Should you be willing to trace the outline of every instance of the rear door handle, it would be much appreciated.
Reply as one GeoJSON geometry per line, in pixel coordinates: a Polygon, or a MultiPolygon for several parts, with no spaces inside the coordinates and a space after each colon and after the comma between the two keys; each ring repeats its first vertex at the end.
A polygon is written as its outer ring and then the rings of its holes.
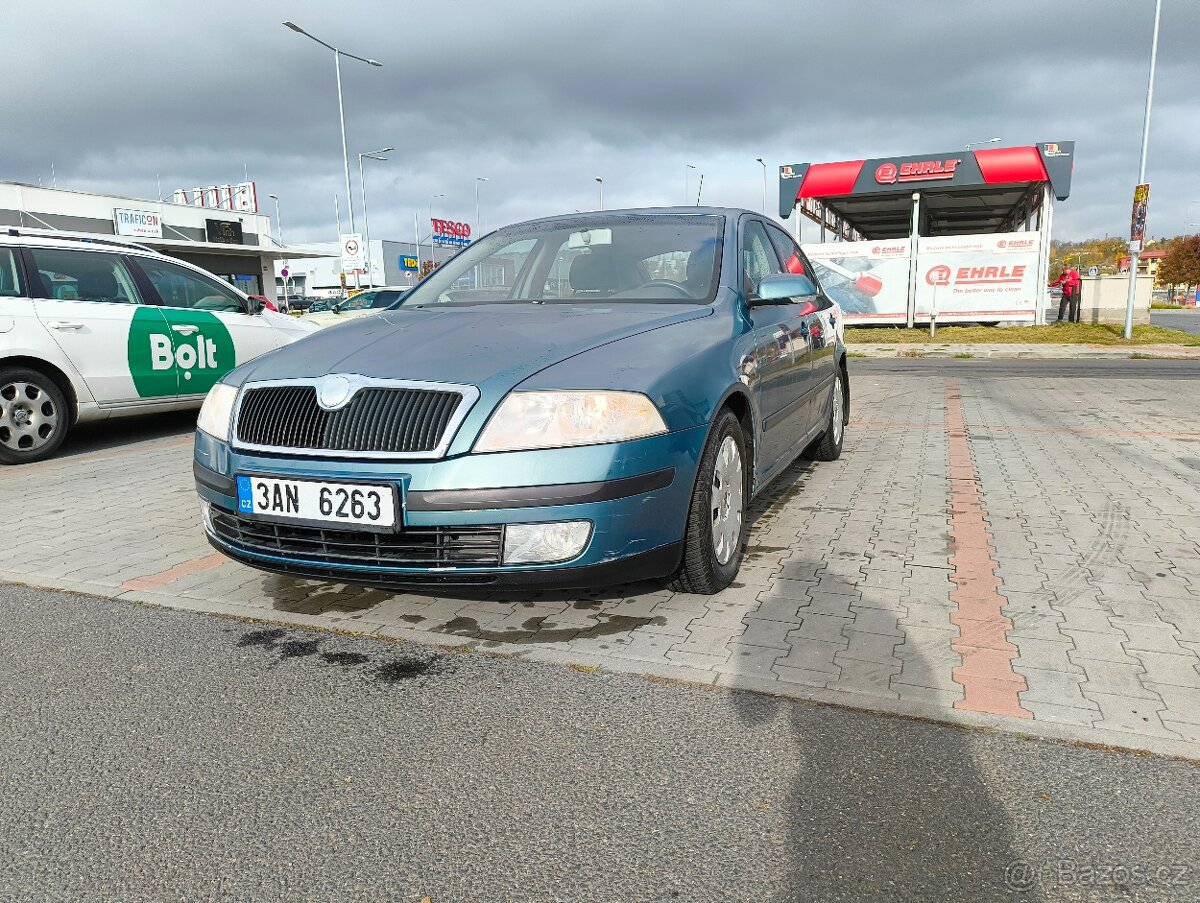
{"type": "Polygon", "coordinates": [[[193,325],[173,325],[171,329],[184,335],[191,335],[197,333],[200,327],[193,325]]]}
{"type": "Polygon", "coordinates": [[[71,330],[79,330],[84,328],[84,324],[79,322],[69,321],[56,321],[48,321],[47,325],[51,328],[64,331],[71,330]]]}

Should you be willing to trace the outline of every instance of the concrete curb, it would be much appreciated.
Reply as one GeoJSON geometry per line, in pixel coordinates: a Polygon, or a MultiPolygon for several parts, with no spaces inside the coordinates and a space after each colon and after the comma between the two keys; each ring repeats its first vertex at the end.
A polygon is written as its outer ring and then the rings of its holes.
{"type": "Polygon", "coordinates": [[[852,343],[846,346],[849,355],[868,358],[945,358],[966,357],[985,359],[1039,359],[1102,360],[1165,359],[1200,360],[1200,346],[1170,345],[1144,345],[1116,346],[1068,344],[956,344],[931,342],[927,343],[852,343]]]}
{"type": "Polygon", "coordinates": [[[854,711],[903,717],[973,729],[1002,732],[1028,738],[1200,761],[1200,745],[1186,741],[1045,721],[1019,719],[946,708],[927,703],[900,700],[868,694],[852,694],[780,680],[768,680],[749,675],[721,674],[685,666],[569,651],[559,648],[500,643],[481,649],[477,640],[375,622],[365,618],[338,618],[206,600],[161,590],[125,590],[97,583],[58,578],[21,576],[0,568],[0,581],[45,589],[71,592],[135,604],[149,604],[161,607],[366,637],[386,638],[426,646],[477,648],[480,653],[500,655],[539,663],[572,666],[674,682],[712,691],[747,691],[808,703],[826,705],[854,711]]]}

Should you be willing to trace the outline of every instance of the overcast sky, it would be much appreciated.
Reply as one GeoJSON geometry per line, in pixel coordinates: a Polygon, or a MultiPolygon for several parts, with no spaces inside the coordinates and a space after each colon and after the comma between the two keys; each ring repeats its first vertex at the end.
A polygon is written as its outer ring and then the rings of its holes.
{"type": "MultiPolygon", "coordinates": [[[[288,242],[335,239],[333,196],[345,194],[332,53],[280,25],[287,18],[343,50],[382,61],[383,69],[343,60],[342,73],[355,200],[358,205],[357,153],[393,145],[390,163],[367,163],[372,238],[410,239],[416,212],[447,218],[475,220],[475,178],[481,176],[483,221],[490,227],[535,216],[597,207],[600,175],[607,207],[677,204],[684,198],[685,163],[704,173],[704,203],[762,207],[761,155],[770,166],[769,204],[774,205],[777,165],[949,151],[998,135],[1006,146],[1075,139],[1074,194],[1054,215],[1059,239],[1126,233],[1137,168],[1153,18],[1154,0],[919,0],[811,2],[676,0],[353,2],[5,0],[0,39],[0,179],[49,184],[53,162],[58,186],[152,198],[158,189],[237,182],[249,171],[265,210],[278,193],[288,242]]],[[[1150,235],[1174,235],[1200,219],[1200,1],[1165,0],[1149,153],[1150,235]]]]}

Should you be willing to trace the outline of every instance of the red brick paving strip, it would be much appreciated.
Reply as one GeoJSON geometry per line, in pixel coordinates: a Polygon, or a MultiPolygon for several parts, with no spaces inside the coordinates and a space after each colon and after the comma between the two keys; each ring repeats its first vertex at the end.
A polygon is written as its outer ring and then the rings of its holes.
{"type": "Polygon", "coordinates": [[[952,648],[962,656],[963,664],[953,670],[953,679],[964,687],[965,698],[953,704],[958,709],[1031,719],[1033,714],[1020,705],[1019,693],[1028,689],[1025,678],[1013,671],[1012,662],[1019,654],[1018,649],[1007,641],[1007,633],[1014,625],[1001,611],[1007,600],[1002,594],[1002,581],[994,574],[997,567],[962,408],[961,397],[956,380],[949,379],[946,388],[946,417],[948,434],[951,499],[950,513],[953,580],[956,586],[949,596],[958,607],[950,619],[959,629],[959,635],[952,643],[952,648]]]}
{"type": "Polygon", "coordinates": [[[119,586],[123,590],[145,590],[156,589],[171,583],[185,576],[212,570],[229,560],[218,552],[205,557],[184,562],[164,571],[127,580],[119,586]]]}

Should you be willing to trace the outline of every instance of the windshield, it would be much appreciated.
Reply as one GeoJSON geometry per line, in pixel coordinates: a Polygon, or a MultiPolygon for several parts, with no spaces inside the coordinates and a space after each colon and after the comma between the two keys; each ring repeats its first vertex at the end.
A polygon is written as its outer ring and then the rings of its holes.
{"type": "Polygon", "coordinates": [[[592,214],[504,228],[469,246],[408,292],[398,306],[406,308],[450,304],[527,303],[663,302],[708,303],[715,294],[718,278],[723,217],[711,214],[592,214]]]}

